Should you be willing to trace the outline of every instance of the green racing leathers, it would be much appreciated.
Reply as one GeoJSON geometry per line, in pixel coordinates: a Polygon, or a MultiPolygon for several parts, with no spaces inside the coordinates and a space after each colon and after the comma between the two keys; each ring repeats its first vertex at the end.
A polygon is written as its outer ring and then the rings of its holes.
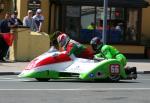
{"type": "Polygon", "coordinates": [[[93,57],[98,58],[103,57],[107,59],[116,59],[121,62],[121,63],[124,68],[127,62],[126,57],[122,54],[115,48],[113,46],[101,44],[100,46],[99,44],[97,51],[96,50],[96,55],[93,57]]]}

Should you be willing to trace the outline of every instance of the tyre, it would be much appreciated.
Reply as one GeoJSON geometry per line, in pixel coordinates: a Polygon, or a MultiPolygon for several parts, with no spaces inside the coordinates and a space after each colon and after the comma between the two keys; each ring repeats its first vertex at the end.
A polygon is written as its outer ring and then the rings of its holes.
{"type": "Polygon", "coordinates": [[[114,82],[118,82],[120,80],[120,76],[118,75],[112,75],[114,76],[110,76],[109,79],[110,81],[114,82]]]}
{"type": "Polygon", "coordinates": [[[46,82],[50,80],[50,78],[34,78],[40,82],[46,82]]]}

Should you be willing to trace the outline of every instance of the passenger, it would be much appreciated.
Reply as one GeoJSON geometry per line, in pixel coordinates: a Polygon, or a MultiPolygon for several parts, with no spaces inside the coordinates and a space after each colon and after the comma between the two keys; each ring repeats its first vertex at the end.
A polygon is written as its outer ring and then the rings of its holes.
{"type": "Polygon", "coordinates": [[[82,58],[92,59],[93,58],[93,54],[92,51],[91,51],[83,45],[76,41],[69,38],[69,36],[68,36],[64,33],[63,33],[57,37],[57,41],[61,48],[66,51],[68,52],[69,56],[73,54],[77,57],[82,58]]]}
{"type": "Polygon", "coordinates": [[[124,68],[127,62],[126,57],[115,48],[112,46],[103,44],[99,38],[98,37],[94,37],[91,41],[90,43],[92,47],[96,54],[95,56],[94,54],[94,58],[97,58],[95,59],[102,57],[106,58],[107,59],[117,59],[119,62],[120,60],[120,62],[123,66],[124,68]]]}

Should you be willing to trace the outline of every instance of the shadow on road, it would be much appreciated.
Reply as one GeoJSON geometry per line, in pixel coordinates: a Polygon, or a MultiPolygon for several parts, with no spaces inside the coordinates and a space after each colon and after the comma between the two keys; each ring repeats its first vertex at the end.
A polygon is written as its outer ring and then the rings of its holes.
{"type": "MultiPolygon", "coordinates": [[[[50,80],[45,82],[52,83],[50,82],[56,83],[60,82],[69,83],[67,82],[74,83],[139,83],[141,82],[133,81],[123,81],[125,80],[117,82],[105,81],[90,81],[76,80],[50,80]]],[[[41,81],[33,80],[29,81],[21,81],[24,82],[34,82],[41,83],[41,81]]],[[[43,83],[43,82],[42,81],[42,83],[43,83]]]]}

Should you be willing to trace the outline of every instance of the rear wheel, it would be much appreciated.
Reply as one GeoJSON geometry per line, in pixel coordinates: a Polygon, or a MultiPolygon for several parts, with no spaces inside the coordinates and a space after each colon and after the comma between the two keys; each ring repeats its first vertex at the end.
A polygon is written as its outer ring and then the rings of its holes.
{"type": "Polygon", "coordinates": [[[37,80],[41,82],[46,82],[50,80],[50,78],[34,78],[37,80]]]}
{"type": "Polygon", "coordinates": [[[112,75],[114,76],[110,76],[109,79],[110,81],[114,82],[118,82],[120,80],[120,76],[118,75],[112,75]]]}

